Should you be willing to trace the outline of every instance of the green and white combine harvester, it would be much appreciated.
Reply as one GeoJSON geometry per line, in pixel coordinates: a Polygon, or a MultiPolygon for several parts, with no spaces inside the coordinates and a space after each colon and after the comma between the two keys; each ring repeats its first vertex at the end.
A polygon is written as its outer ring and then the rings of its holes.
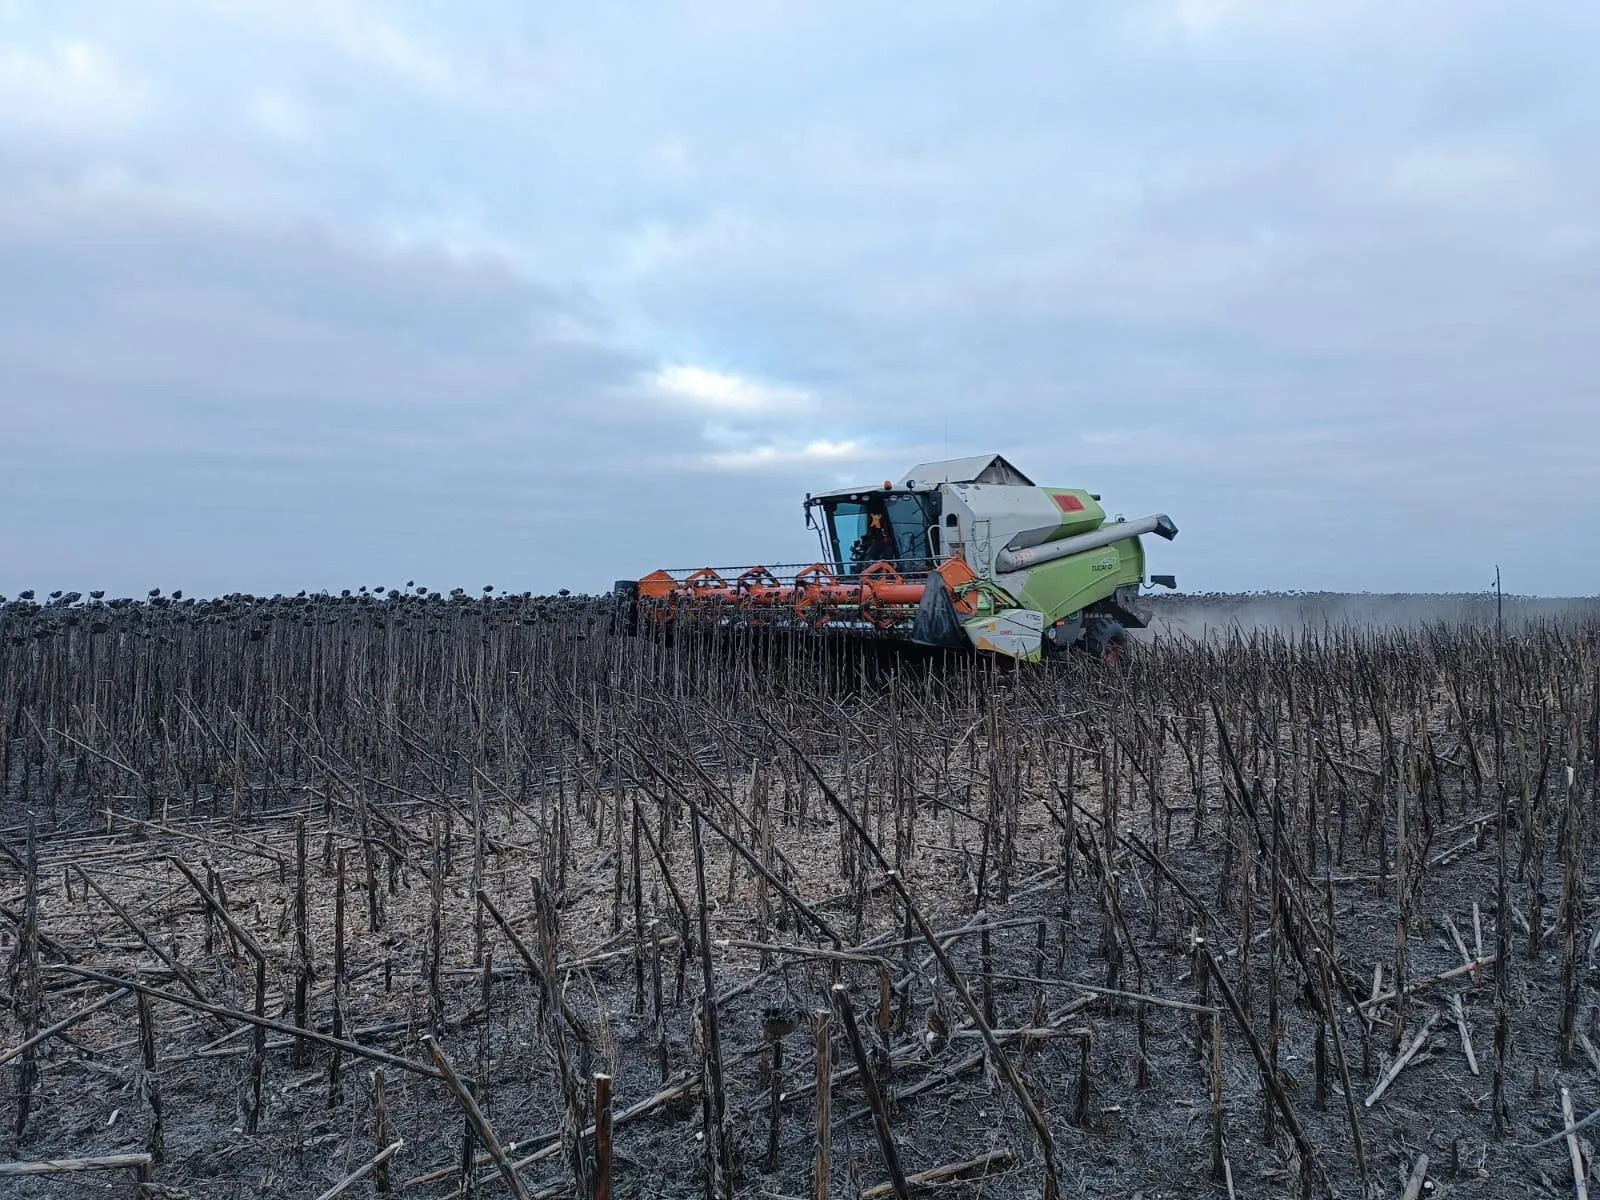
{"type": "MultiPolygon", "coordinates": [[[[616,584],[618,622],[629,632],[670,632],[696,627],[883,639],[909,647],[988,652],[1024,661],[1061,657],[1076,649],[1116,663],[1126,650],[1126,630],[1147,624],[1136,600],[1146,582],[1143,534],[1173,539],[1178,529],[1164,513],[1132,520],[1108,520],[1098,495],[1081,489],[1037,486],[1000,455],[985,455],[917,465],[900,481],[806,496],[806,522],[819,533],[823,559],[808,565],[656,572],[616,584]]],[[[1157,574],[1148,582],[1172,588],[1175,579],[1157,574]]]]}

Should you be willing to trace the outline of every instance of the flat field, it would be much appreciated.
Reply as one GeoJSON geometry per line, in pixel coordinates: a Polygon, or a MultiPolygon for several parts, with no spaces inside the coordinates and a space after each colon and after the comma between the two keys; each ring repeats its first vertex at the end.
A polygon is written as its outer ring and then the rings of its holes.
{"type": "Polygon", "coordinates": [[[1444,598],[1170,597],[1122,670],[1087,661],[1005,672],[991,662],[915,663],[828,646],[613,637],[605,601],[568,597],[361,597],[0,606],[0,1196],[375,1196],[851,1197],[939,1188],[958,1197],[1402,1195],[1574,1195],[1598,1134],[1581,1120],[1600,1107],[1600,933],[1592,846],[1600,835],[1600,604],[1444,598]]]}

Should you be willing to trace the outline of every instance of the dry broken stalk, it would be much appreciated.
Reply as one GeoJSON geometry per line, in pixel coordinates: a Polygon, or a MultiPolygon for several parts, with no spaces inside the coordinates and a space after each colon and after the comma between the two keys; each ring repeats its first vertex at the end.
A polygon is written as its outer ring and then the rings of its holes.
{"type": "Polygon", "coordinates": [[[812,1013],[812,1028],[814,1039],[815,1090],[816,1102],[812,1200],[831,1200],[831,1094],[832,1090],[831,1069],[831,1011],[824,1009],[812,1013]]]}
{"type": "Polygon", "coordinates": [[[509,1191],[519,1200],[529,1200],[529,1196],[514,1166],[509,1160],[491,1126],[468,1089],[457,1075],[447,1057],[432,1035],[425,1035],[420,1039],[432,1058],[447,1086],[454,1096],[478,1138],[490,1155],[509,1191]]]}

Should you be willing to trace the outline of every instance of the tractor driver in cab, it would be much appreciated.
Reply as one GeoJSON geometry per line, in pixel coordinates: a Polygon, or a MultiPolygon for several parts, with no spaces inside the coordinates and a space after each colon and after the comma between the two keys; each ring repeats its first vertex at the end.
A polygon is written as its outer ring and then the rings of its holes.
{"type": "Polygon", "coordinates": [[[891,560],[896,556],[896,542],[889,529],[885,513],[879,511],[871,513],[867,530],[856,541],[850,552],[858,573],[876,561],[891,560]]]}

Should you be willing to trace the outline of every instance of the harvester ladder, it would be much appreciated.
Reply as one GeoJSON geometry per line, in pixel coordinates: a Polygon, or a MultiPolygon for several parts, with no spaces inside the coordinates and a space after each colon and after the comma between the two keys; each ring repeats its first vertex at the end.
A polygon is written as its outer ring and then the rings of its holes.
{"type": "Polygon", "coordinates": [[[986,519],[979,519],[972,522],[975,566],[979,575],[985,578],[992,578],[993,557],[991,544],[990,521],[986,519]]]}

